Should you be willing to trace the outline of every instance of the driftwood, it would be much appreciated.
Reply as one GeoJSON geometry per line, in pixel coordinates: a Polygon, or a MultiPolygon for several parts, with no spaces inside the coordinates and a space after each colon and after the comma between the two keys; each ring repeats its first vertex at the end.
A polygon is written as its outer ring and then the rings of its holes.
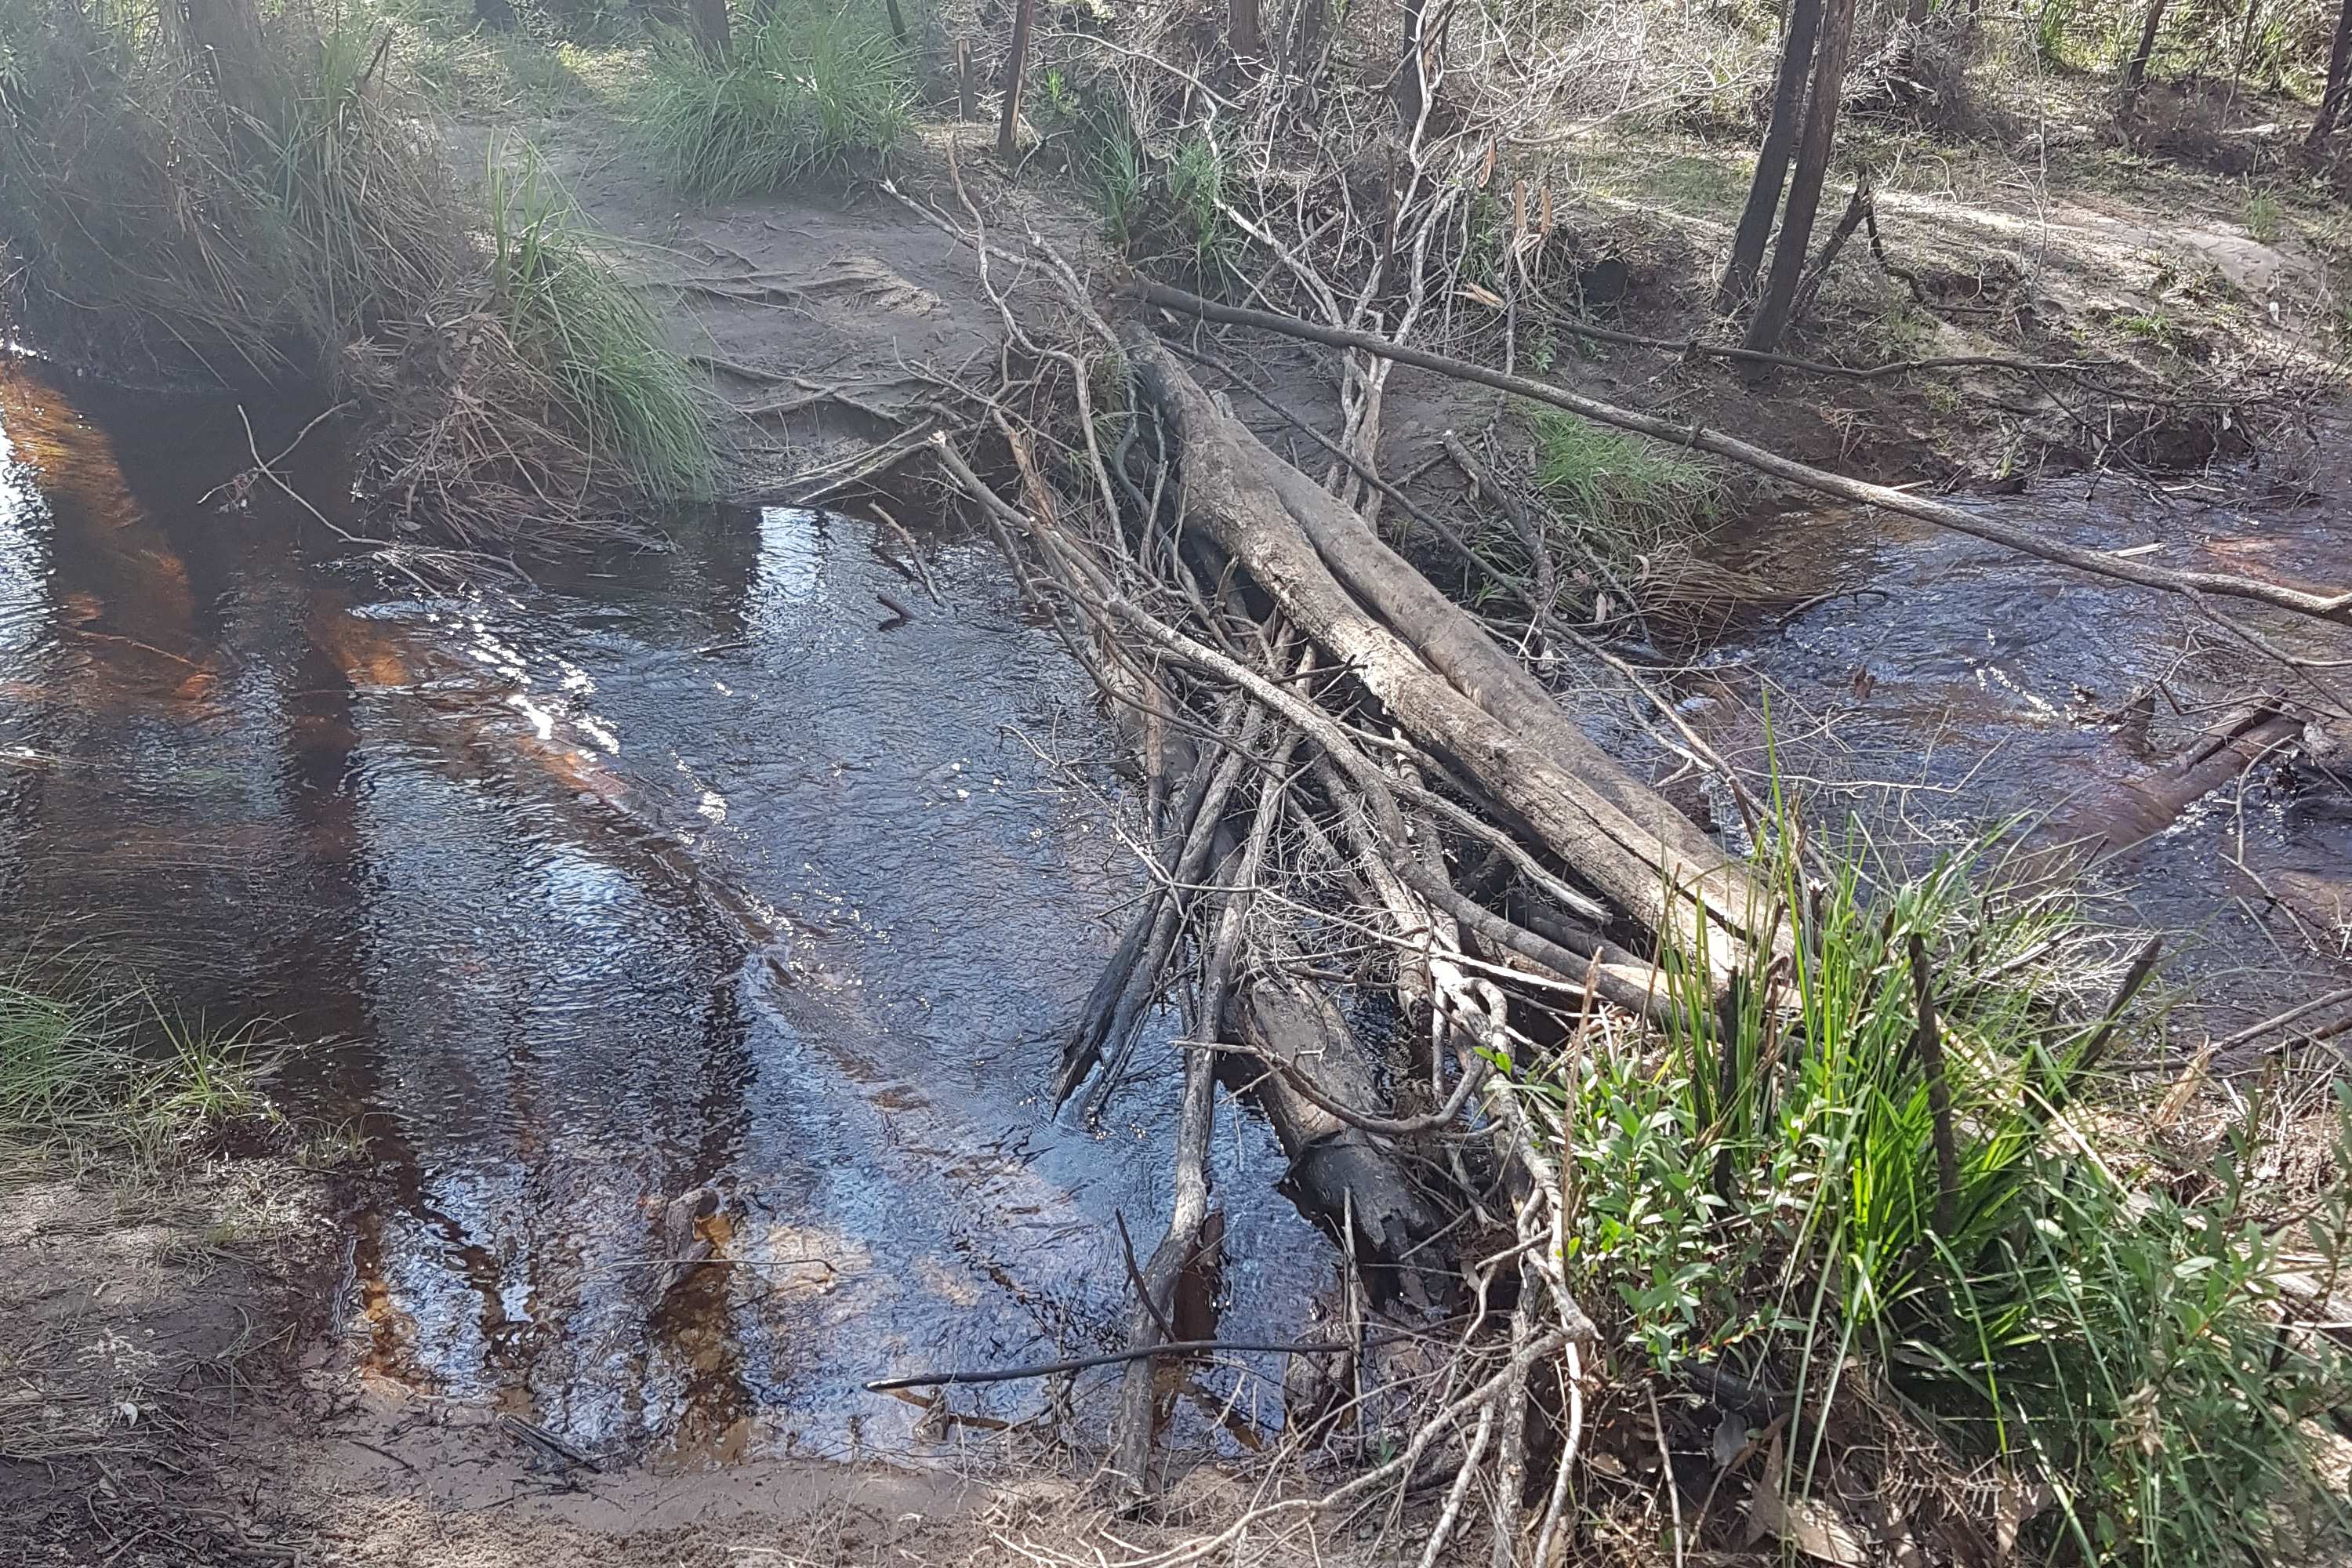
{"type": "MultiPolygon", "coordinates": [[[[1396,721],[1515,817],[1541,846],[1635,921],[1696,949],[1700,910],[1705,910],[1709,960],[1728,973],[1767,917],[1770,899],[1677,810],[1592,744],[1521,665],[1349,510],[1269,451],[1229,412],[1212,401],[1178,363],[1149,343],[1133,350],[1152,382],[1164,418],[1181,434],[1190,512],[1286,612],[1382,702],[1396,721]]],[[[1562,967],[1562,978],[1581,978],[1582,963],[1562,967]]]]}

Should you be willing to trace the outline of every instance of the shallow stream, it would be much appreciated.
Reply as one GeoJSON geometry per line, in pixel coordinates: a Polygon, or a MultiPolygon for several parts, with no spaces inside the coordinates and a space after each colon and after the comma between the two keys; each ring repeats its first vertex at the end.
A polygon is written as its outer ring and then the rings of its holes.
{"type": "MultiPolygon", "coordinates": [[[[379,1174],[361,1187],[343,1291],[356,1348],[377,1374],[529,1415],[582,1447],[724,1458],[751,1449],[896,1453],[953,1438],[863,1380],[939,1366],[1013,1364],[1124,1344],[1127,1284],[1116,1218],[1148,1249],[1164,1219],[1178,1064],[1163,1027],[1097,1135],[1049,1115],[1056,1038],[1096,976],[1139,873],[1115,833],[1113,743],[1066,654],[1019,614],[985,545],[927,539],[936,604],[877,521],[775,509],[680,521],[674,544],[463,596],[390,589],[350,552],[321,556],[280,493],[210,493],[253,462],[235,406],[60,387],[22,374],[0,383],[0,933],[18,946],[100,955],[164,987],[170,1005],[299,1043],[280,1096],[317,1129],[355,1128],[379,1174]],[[665,1258],[697,1238],[725,1260],[675,1285],[665,1258]],[[666,1213],[697,1189],[719,1200],[689,1237],[666,1213]]],[[[1214,1145],[1227,1237],[1203,1331],[1287,1340],[1334,1266],[1326,1243],[1274,1189],[1283,1159],[1262,1123],[1230,1112],[1214,1145]]],[[[331,454],[316,436],[284,466],[310,495],[335,494],[331,454]]],[[[958,1399],[1006,1419],[1038,1408],[1032,1384],[958,1399]]],[[[1238,1403],[1219,1431],[1250,1438],[1255,1379],[1238,1403]]],[[[274,453],[299,426],[265,419],[254,439],[274,453]]]]}
{"type": "MultiPolygon", "coordinates": [[[[1050,1114],[1058,1046],[1140,880],[1120,835],[1115,742],[1059,646],[1019,614],[992,552],[952,535],[921,540],[938,597],[908,568],[908,538],[874,520],[769,509],[679,520],[672,547],[539,574],[535,585],[455,594],[394,586],[269,488],[238,489],[236,477],[299,427],[215,402],[104,393],[15,373],[0,395],[0,941],[147,975],[174,1005],[295,1043],[279,1091],[311,1131],[352,1131],[368,1150],[340,1290],[352,1350],[376,1377],[530,1416],[583,1448],[702,1462],[755,1451],[908,1455],[956,1440],[911,1403],[864,1392],[865,1379],[926,1368],[1027,1363],[1121,1344],[1128,1290],[1118,1220],[1148,1247],[1163,1217],[1179,1058],[1163,1023],[1098,1134],[1050,1114]],[[678,1249],[709,1246],[721,1264],[677,1278],[678,1249]]],[[[2184,659],[2185,609],[1885,519],[1798,511],[1734,532],[1726,557],[1786,601],[1745,616],[1677,685],[1688,718],[1749,767],[1767,766],[1761,691],[1773,691],[1772,757],[1786,781],[1921,840],[1955,843],[1994,816],[2095,809],[2099,792],[2145,775],[2254,679],[2245,660],[2184,659]],[[2130,699],[2158,684],[2188,711],[2134,720],[2130,699]]],[[[2242,1011],[2294,988],[2352,932],[2352,809],[2265,767],[2193,808],[2107,878],[2148,921],[2190,932],[2197,976],[2242,1011]]],[[[1288,1340],[1335,1275],[1332,1250],[1276,1189],[1283,1159],[1262,1123],[1227,1104],[1213,1149],[1226,1224],[1222,1270],[1192,1300],[1185,1331],[1288,1340]]],[[[2082,543],[2352,581],[2352,552],[2332,507],[2116,491],[2078,499],[2053,486],[2031,501],[2035,521],[2082,543]]],[[[1248,1446],[1278,1419],[1278,1365],[1226,1376],[1185,1406],[1195,1436],[1248,1446]]],[[[314,498],[339,489],[331,443],[313,437],[280,466],[314,498]]],[[[1020,1384],[958,1398],[988,1422],[1035,1414],[1040,1392],[1020,1384]]],[[[1582,710],[1610,744],[1640,751],[1622,692],[1582,710]]],[[[2336,639],[2262,621],[2267,634],[2335,658],[2336,639]]]]}

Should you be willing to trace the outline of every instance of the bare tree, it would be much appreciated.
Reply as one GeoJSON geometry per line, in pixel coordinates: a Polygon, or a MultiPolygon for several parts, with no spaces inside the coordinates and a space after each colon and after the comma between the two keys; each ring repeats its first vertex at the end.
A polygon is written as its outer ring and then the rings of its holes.
{"type": "Polygon", "coordinates": [[[1788,324],[1803,271],[1834,139],[1855,0],[1831,0],[1821,26],[1811,88],[1783,216],[1763,295],[1744,342],[1749,350],[1774,350],[1788,324]]]}
{"type": "Polygon", "coordinates": [[[2340,10],[2332,47],[2325,91],[2308,138],[2310,146],[2318,147],[2336,129],[2345,106],[2348,88],[2352,89],[2352,0],[2346,0],[2340,10]]]}
{"type": "Polygon", "coordinates": [[[1790,15],[1770,111],[1754,176],[1716,300],[1717,311],[1727,313],[1744,306],[1754,288],[1781,193],[1794,144],[1822,9],[1822,0],[1794,0],[1790,15]]]}

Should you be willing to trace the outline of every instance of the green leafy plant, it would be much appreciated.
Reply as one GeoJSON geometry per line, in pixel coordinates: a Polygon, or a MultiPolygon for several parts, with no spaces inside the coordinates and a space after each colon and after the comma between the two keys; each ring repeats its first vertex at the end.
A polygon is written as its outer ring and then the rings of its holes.
{"type": "MultiPolygon", "coordinates": [[[[2178,1565],[2235,1563],[2274,1542],[2284,1503],[2310,1494],[2305,1421],[2352,1388],[2333,1341],[2280,1331],[2284,1245],[2253,1210],[2254,1134],[2242,1131],[2194,1195],[2132,1180],[2117,1162],[2088,1153],[2074,1110],[2101,1089],[2096,1062],[2115,1032],[2116,948],[2059,892],[2003,895],[1993,839],[1916,871],[1886,866],[1857,837],[1808,879],[1790,852],[1766,861],[1784,911],[1800,911],[1780,952],[1760,954],[1722,990],[1705,948],[1664,954],[1677,1004],[1664,1038],[1647,1057],[1572,1057],[1524,1086],[1549,1104],[1572,1177],[1567,1263],[1623,1343],[1664,1372],[1701,1362],[1787,1391],[1798,1410],[1830,1411],[1856,1389],[1967,1464],[1991,1461],[2045,1479],[2056,1501],[2034,1527],[2034,1547],[2063,1561],[2178,1565]]],[[[1772,1485],[1799,1494],[1843,1439],[1811,1419],[1772,1485]]],[[[2312,1251],[2340,1258],[2352,1204],[2339,1176],[2308,1220],[2312,1251]]],[[[1784,850],[1796,837],[1785,807],[1770,826],[1784,850]]]]}

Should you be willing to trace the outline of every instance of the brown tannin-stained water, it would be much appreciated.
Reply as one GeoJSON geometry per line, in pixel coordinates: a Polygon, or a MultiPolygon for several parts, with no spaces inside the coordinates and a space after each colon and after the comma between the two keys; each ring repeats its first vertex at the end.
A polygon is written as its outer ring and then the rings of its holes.
{"type": "MultiPolygon", "coordinates": [[[[353,1218],[347,1291],[354,1349],[382,1376],[530,1416],[581,1447],[695,1460],[789,1448],[830,1455],[919,1452],[919,1408],[858,1386],[891,1373],[1045,1360],[1123,1344],[1128,1289],[1114,1216],[1148,1249],[1163,1221],[1180,1067],[1170,1024],[1150,1040],[1099,1135],[1049,1115],[1057,1040],[1099,970],[1139,870],[1111,829],[1115,743],[1059,646],[1022,618],[992,552],[951,540],[935,547],[942,606],[877,553],[876,524],[781,509],[682,522],[672,547],[544,574],[539,586],[449,595],[389,589],[268,488],[206,497],[252,462],[234,405],[62,388],[23,370],[0,382],[0,931],[17,950],[71,951],[137,970],[172,1004],[308,1042],[279,1086],[297,1115],[359,1125],[380,1172],[353,1218]]],[[[1227,1105],[1213,1172],[1228,1220],[1208,1332],[1288,1340],[1333,1268],[1331,1250],[1275,1189],[1283,1159],[1263,1125],[1227,1105]]],[[[1042,1407],[1036,1384],[960,1394],[957,1406],[1018,1419],[1042,1407]]],[[[288,463],[308,494],[332,497],[338,483],[316,436],[288,463]]],[[[1244,1377],[1232,1432],[1278,1414],[1244,1377]]],[[[1187,1421],[1205,1433],[1234,1380],[1223,1375],[1187,1421]]],[[[256,430],[264,453],[295,435],[282,418],[256,430]]]]}
{"type": "MultiPolygon", "coordinates": [[[[1887,845],[1955,847],[2007,820],[2031,843],[2141,840],[2108,858],[2089,881],[2116,917],[2172,932],[2171,977],[2193,982],[2222,1022],[2308,993],[2315,970],[2352,954],[2352,770],[2284,766],[2289,741],[2238,777],[2226,766],[2177,816],[2165,803],[2168,765],[2241,705],[2268,694],[2304,719],[2352,701],[2352,685],[2333,670],[2299,676],[2231,638],[2182,598],[2078,573],[1906,519],[1826,509],[1761,519],[1717,555],[1785,597],[1788,608],[1746,618],[1683,684],[1685,714],[1739,766],[1769,772],[1761,694],[1770,693],[1772,752],[1790,789],[1811,799],[1816,822],[1851,809],[1887,845]]],[[[2053,482],[2022,498],[1969,501],[2074,546],[2142,552],[2155,563],[2326,584],[2352,582],[2352,533],[2339,500],[2264,486],[2251,474],[2235,485],[2053,482]]],[[[2315,660],[2352,658],[2352,635],[2288,615],[2214,602],[2279,648],[2315,660]]],[[[1721,822],[1737,820],[1728,800],[1708,803],[1721,822]]]]}

